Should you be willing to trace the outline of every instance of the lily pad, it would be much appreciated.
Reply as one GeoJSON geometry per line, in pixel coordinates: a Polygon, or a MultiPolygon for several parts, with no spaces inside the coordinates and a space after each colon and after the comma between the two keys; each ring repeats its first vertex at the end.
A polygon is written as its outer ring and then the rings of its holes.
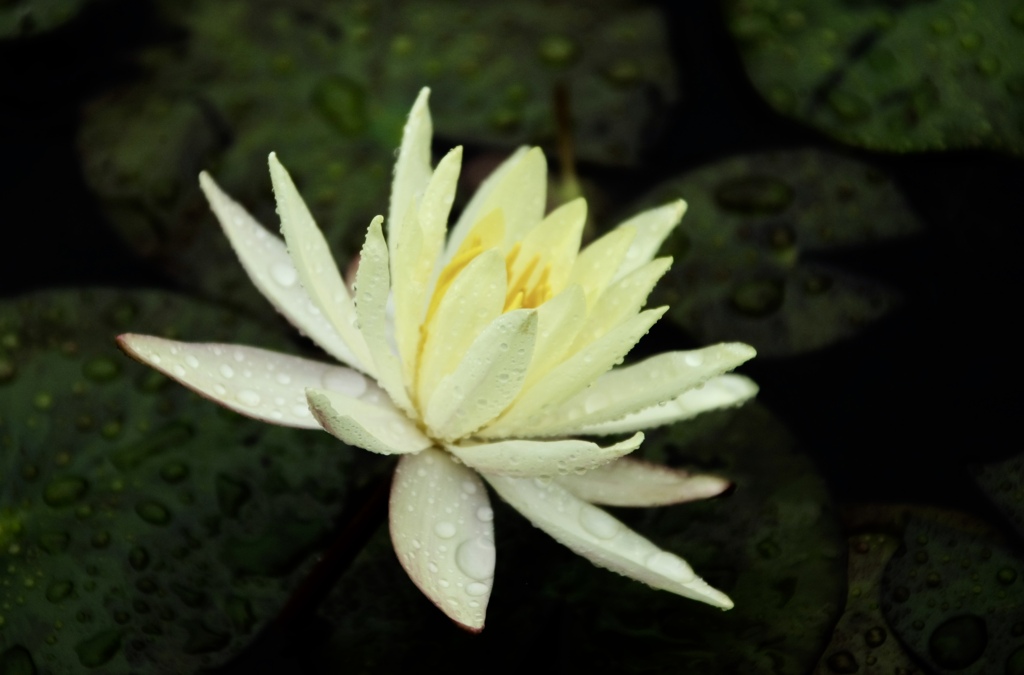
{"type": "Polygon", "coordinates": [[[1024,585],[1021,581],[1024,562],[993,536],[988,527],[945,522],[934,519],[910,517],[903,536],[903,547],[889,562],[882,581],[882,610],[895,635],[934,672],[972,675],[995,672],[1024,673],[1024,585]]]}
{"type": "Polygon", "coordinates": [[[837,624],[831,642],[814,671],[814,675],[836,675],[850,673],[900,673],[912,675],[921,672],[904,650],[900,642],[892,635],[879,606],[880,582],[887,563],[900,546],[901,540],[892,534],[873,533],[853,535],[849,539],[848,594],[844,613],[837,624]]]}
{"type": "Polygon", "coordinates": [[[110,291],[69,291],[37,294],[0,304],[0,481],[0,672],[64,673],[193,672],[222,663],[240,650],[281,608],[299,579],[307,572],[353,486],[360,480],[357,453],[326,434],[275,427],[231,414],[122,355],[113,344],[114,335],[128,330],[213,341],[248,342],[288,349],[288,345],[265,329],[219,310],[165,294],[110,291]]]}
{"type": "Polygon", "coordinates": [[[989,498],[1003,513],[1020,535],[1024,536],[1024,455],[1016,455],[1007,459],[975,467],[974,471],[975,479],[989,498]]]}
{"type": "Polygon", "coordinates": [[[671,305],[667,316],[703,343],[737,339],[754,345],[762,356],[785,356],[811,351],[852,336],[896,307],[900,299],[898,292],[824,262],[814,262],[814,256],[851,248],[876,245],[921,231],[921,226],[889,178],[866,164],[810,148],[754,154],[727,159],[662,183],[641,200],[635,211],[682,197],[689,203],[688,211],[661,251],[675,257],[671,271],[655,290],[651,303],[671,305]]]}
{"type": "Polygon", "coordinates": [[[110,92],[87,107],[78,141],[85,176],[115,226],[130,245],[191,288],[265,312],[239,267],[224,263],[232,258],[198,191],[196,174],[204,168],[273,230],[276,224],[266,165],[268,152],[276,151],[288,167],[337,252],[354,255],[370,220],[387,209],[393,155],[410,105],[421,87],[429,85],[436,133],[457,141],[485,143],[507,149],[523,143],[552,143],[556,135],[553,96],[560,83],[566,84],[577,123],[572,133],[578,158],[609,164],[636,164],[647,139],[675,97],[675,78],[660,16],[654,8],[620,0],[604,0],[599,8],[567,2],[482,3],[471,8],[457,1],[363,2],[337,3],[226,0],[214,3],[162,2],[167,21],[180,25],[188,41],[148,49],[137,57],[146,79],[125,89],[110,92]]]}
{"type": "Polygon", "coordinates": [[[8,0],[0,3],[0,40],[12,39],[37,35],[61,26],[76,17],[84,7],[96,0],[8,0]]]}
{"type": "Polygon", "coordinates": [[[464,634],[440,616],[404,576],[383,534],[366,549],[327,600],[322,615],[335,626],[331,637],[309,662],[309,672],[394,672],[442,657],[450,673],[475,672],[499,654],[501,670],[536,667],[537,654],[546,654],[545,667],[558,672],[665,672],[805,674],[817,662],[840,610],[845,580],[844,546],[824,484],[780,423],[758,405],[708,415],[650,435],[641,450],[648,458],[703,468],[736,481],[735,493],[715,500],[656,509],[616,510],[616,515],[660,545],[685,557],[699,574],[732,597],[737,607],[726,612],[658,591],[592,566],[531,527],[523,518],[495,498],[497,565],[487,627],[480,636],[464,634]]]}
{"type": "Polygon", "coordinates": [[[1018,153],[1024,152],[1024,63],[1019,57],[1024,51],[1024,5],[1020,2],[980,2],[957,0],[910,2],[827,0],[729,0],[725,5],[728,22],[754,86],[776,110],[811,125],[844,142],[872,149],[899,152],[983,147],[1018,153]]]}

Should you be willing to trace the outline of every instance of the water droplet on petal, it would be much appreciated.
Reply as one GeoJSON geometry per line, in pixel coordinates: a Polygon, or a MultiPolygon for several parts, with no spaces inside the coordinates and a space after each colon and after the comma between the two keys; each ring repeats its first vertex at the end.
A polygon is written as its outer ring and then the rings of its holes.
{"type": "Polygon", "coordinates": [[[495,561],[495,549],[494,542],[488,537],[476,537],[461,543],[456,552],[456,564],[466,575],[478,581],[486,580],[493,577],[495,561]]]}
{"type": "Polygon", "coordinates": [[[684,356],[685,363],[689,366],[694,367],[698,367],[702,365],[704,360],[702,355],[694,353],[689,353],[684,356]]]}
{"type": "Polygon", "coordinates": [[[483,595],[489,592],[490,588],[486,583],[474,582],[467,585],[465,590],[468,595],[478,597],[483,595]]]}
{"type": "Polygon", "coordinates": [[[483,506],[478,508],[476,512],[476,516],[480,521],[485,522],[489,522],[493,521],[494,515],[492,508],[487,506],[483,506]]]}
{"type": "Polygon", "coordinates": [[[367,384],[365,378],[361,375],[353,371],[345,369],[328,370],[322,377],[323,386],[327,389],[345,394],[354,397],[358,397],[365,393],[367,388],[367,384]]]}
{"type": "Polygon", "coordinates": [[[254,391],[246,389],[238,392],[237,396],[239,401],[245,405],[250,406],[256,406],[260,404],[261,398],[259,394],[254,391]]]}
{"type": "Polygon", "coordinates": [[[434,531],[437,536],[444,539],[448,539],[454,536],[457,530],[453,523],[446,521],[440,521],[434,525],[434,531]]]}
{"type": "Polygon", "coordinates": [[[649,569],[666,577],[679,582],[686,582],[695,578],[695,574],[688,564],[680,558],[670,553],[664,551],[660,551],[653,554],[647,558],[646,564],[649,569]]]}
{"type": "Polygon", "coordinates": [[[583,507],[579,517],[581,524],[585,530],[594,536],[600,539],[611,539],[617,535],[621,530],[621,524],[615,519],[603,510],[588,505],[583,507]]]}
{"type": "Polygon", "coordinates": [[[283,262],[279,262],[272,265],[270,272],[273,280],[283,287],[291,287],[297,282],[297,272],[293,266],[283,262]]]}
{"type": "Polygon", "coordinates": [[[219,371],[222,376],[226,378],[231,378],[234,374],[234,370],[230,365],[224,364],[220,364],[219,371]]]}
{"type": "Polygon", "coordinates": [[[275,377],[276,381],[282,385],[286,385],[290,383],[292,379],[291,376],[286,373],[278,373],[275,377]]]}
{"type": "Polygon", "coordinates": [[[198,359],[193,355],[190,354],[186,356],[185,361],[187,365],[193,368],[197,368],[200,365],[198,359]]]}

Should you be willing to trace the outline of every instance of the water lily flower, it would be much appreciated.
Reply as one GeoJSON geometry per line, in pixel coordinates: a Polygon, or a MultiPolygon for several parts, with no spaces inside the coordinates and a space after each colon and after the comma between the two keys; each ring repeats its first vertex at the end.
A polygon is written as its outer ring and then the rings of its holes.
{"type": "Polygon", "coordinates": [[[389,503],[390,533],[398,559],[415,584],[449,617],[471,631],[481,631],[494,576],[493,514],[484,482],[536,526],[591,562],[661,589],[727,609],[732,600],[699,578],[682,558],[661,549],[594,504],[654,507],[720,494],[728,482],[625,458],[643,442],[642,429],[683,420],[709,409],[740,404],[757,391],[750,379],[726,373],[755,354],[747,344],[721,344],[697,350],[665,353],[622,367],[624,356],[668,308],[643,309],[649,293],[672,261],[654,254],[686,209],[681,201],[641,213],[579,250],[587,204],[578,198],[545,215],[546,163],[540,149],[519,149],[483,183],[446,236],[463,150],[454,148],[433,168],[430,153],[432,130],[425,88],[411,109],[396,162],[385,236],[379,215],[368,228],[353,291],[347,288],[321,233],[286,170],[272,153],[268,159],[284,241],[267,231],[203,173],[199,183],[252,282],[289,321],[344,366],[238,345],[185,343],[130,333],[117,338],[126,353],[229,409],[273,424],[325,430],[345,442],[380,454],[399,455],[389,503]],[[633,434],[625,440],[604,445],[576,437],[633,434]]]}

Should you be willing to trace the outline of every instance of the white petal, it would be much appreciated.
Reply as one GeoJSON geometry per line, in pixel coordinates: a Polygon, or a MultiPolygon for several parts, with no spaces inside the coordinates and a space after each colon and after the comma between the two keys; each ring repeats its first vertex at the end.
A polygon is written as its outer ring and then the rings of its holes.
{"type": "Polygon", "coordinates": [[[483,330],[464,355],[454,372],[441,379],[427,406],[424,421],[435,438],[451,440],[468,435],[498,415],[513,401],[520,391],[533,351],[537,327],[537,313],[528,309],[504,313],[483,330]]]}
{"type": "Polygon", "coordinates": [[[524,388],[531,387],[555,366],[563,361],[577,334],[586,316],[586,299],[581,287],[577,283],[569,286],[553,298],[537,308],[538,320],[538,328],[537,339],[533,358],[530,364],[524,388]]]}
{"type": "Polygon", "coordinates": [[[357,358],[366,368],[365,372],[374,377],[373,365],[363,336],[356,327],[356,315],[353,303],[321,231],[317,226],[288,173],[278,160],[275,154],[271,153],[268,161],[283,233],[288,246],[288,251],[303,286],[316,306],[327,318],[357,358]]]}
{"type": "Polygon", "coordinates": [[[586,201],[581,197],[557,207],[528,232],[522,240],[517,258],[509,276],[512,279],[518,278],[523,270],[530,265],[535,257],[542,263],[535,269],[532,276],[536,279],[543,267],[547,266],[548,282],[554,293],[560,292],[564,287],[579,252],[581,237],[586,220],[587,210],[586,201]]]}
{"type": "MultiPolygon", "coordinates": [[[[617,420],[631,413],[672,401],[687,391],[700,386],[715,376],[735,368],[756,355],[753,347],[740,343],[723,343],[696,350],[662,353],[632,365],[613,369],[600,377],[589,387],[545,414],[529,427],[529,435],[573,435],[592,425],[617,420]]],[[[716,399],[716,393],[703,399],[716,399]]],[[[713,385],[711,391],[717,392],[718,387],[713,385]]]]}
{"type": "Polygon", "coordinates": [[[628,439],[608,447],[602,447],[594,443],[578,439],[554,440],[550,441],[514,439],[490,443],[446,445],[446,449],[466,464],[483,473],[522,477],[552,476],[574,471],[587,471],[622,457],[640,446],[644,437],[641,432],[628,439]]]}
{"type": "Polygon", "coordinates": [[[392,262],[391,270],[395,307],[396,339],[407,383],[412,383],[419,359],[420,328],[425,316],[428,299],[438,273],[448,215],[454,198],[462,154],[461,148],[455,148],[442,159],[433,174],[421,201],[419,210],[410,210],[399,235],[391,238],[395,245],[390,247],[392,262]]]}
{"type": "Polygon", "coordinates": [[[444,262],[449,261],[455,253],[477,221],[495,208],[491,199],[498,186],[503,184],[509,173],[519,164],[529,151],[528,147],[521,146],[484,179],[469,200],[449,234],[449,239],[444,249],[444,262]]]}
{"type": "Polygon", "coordinates": [[[486,609],[493,583],[495,556],[493,529],[493,515],[485,486],[475,472],[453,462],[442,450],[428,449],[418,454],[402,456],[396,468],[391,490],[389,512],[391,538],[399,561],[417,587],[449,617],[468,630],[478,632],[483,629],[486,609]]]}
{"type": "Polygon", "coordinates": [[[519,399],[495,422],[482,430],[479,435],[485,438],[496,438],[530,435],[534,424],[541,421],[541,411],[547,407],[557,406],[584,389],[600,376],[622,360],[625,355],[664,313],[667,307],[644,311],[619,325],[597,340],[556,366],[548,373],[520,395],[519,399]]]}
{"type": "Polygon", "coordinates": [[[559,542],[597,565],[660,589],[726,609],[734,606],[730,599],[695,575],[692,569],[682,558],[660,549],[604,511],[574,496],[556,482],[494,475],[484,475],[501,497],[537,526],[559,542]]]}
{"type": "Polygon", "coordinates": [[[326,390],[310,388],[306,393],[310,410],[322,428],[348,444],[381,454],[401,454],[418,452],[433,445],[432,441],[421,433],[414,423],[400,411],[396,409],[386,397],[371,403],[326,390]]]}
{"type": "Polygon", "coordinates": [[[651,291],[657,282],[671,266],[672,258],[660,258],[641,267],[625,277],[613,283],[602,292],[588,313],[586,322],[580,329],[572,347],[573,351],[577,350],[599,338],[629,317],[639,312],[644,306],[651,291]]]}
{"type": "Polygon", "coordinates": [[[364,337],[373,362],[377,381],[388,393],[394,403],[407,414],[411,414],[413,408],[406,389],[401,365],[390,344],[386,315],[390,289],[389,256],[381,225],[382,219],[379,215],[371,222],[361,251],[356,280],[356,312],[359,322],[359,329],[364,337]]]}
{"type": "Polygon", "coordinates": [[[638,430],[651,428],[691,418],[703,412],[724,407],[737,406],[752,398],[758,391],[757,384],[742,375],[728,374],[711,379],[700,388],[687,391],[675,399],[666,403],[653,405],[642,410],[627,415],[617,420],[581,426],[576,433],[588,435],[600,435],[628,433],[638,430]]]}
{"type": "Polygon", "coordinates": [[[256,287],[288,321],[328,353],[340,361],[365,372],[367,366],[360,362],[338,332],[318,308],[299,281],[299,275],[282,240],[265,229],[243,208],[224,193],[206,172],[200,174],[200,185],[241,263],[256,287]]]}
{"type": "Polygon", "coordinates": [[[577,497],[587,502],[612,506],[635,507],[661,506],[703,499],[718,495],[730,486],[730,482],[719,477],[703,474],[691,474],[685,471],[628,457],[623,458],[582,474],[571,474],[555,477],[557,482],[577,497]]]}
{"type": "Polygon", "coordinates": [[[388,215],[388,241],[393,247],[410,206],[418,202],[431,178],[431,152],[432,124],[428,103],[430,89],[425,87],[420,90],[403,130],[402,140],[395,166],[388,215]]]}
{"type": "Polygon", "coordinates": [[[418,396],[421,407],[428,403],[442,377],[454,371],[477,336],[502,313],[505,299],[505,270],[503,257],[493,248],[474,258],[452,282],[425,329],[418,381],[418,396]]]}
{"type": "Polygon", "coordinates": [[[623,222],[618,227],[628,227],[636,229],[636,235],[615,275],[614,280],[620,279],[653,259],[663,242],[685,214],[688,205],[682,199],[665,205],[645,211],[623,222]]]}
{"type": "Polygon", "coordinates": [[[305,390],[311,387],[327,389],[355,398],[372,398],[382,394],[373,382],[361,374],[348,368],[242,345],[203,343],[183,343],[148,335],[126,334],[118,337],[118,344],[128,355],[160,371],[201,395],[241,414],[279,425],[313,429],[319,426],[308,409],[305,390]]]}
{"type": "Polygon", "coordinates": [[[585,293],[588,307],[593,307],[612,279],[622,263],[636,234],[635,228],[621,225],[590,244],[580,252],[574,264],[567,283],[580,285],[585,293]]]}

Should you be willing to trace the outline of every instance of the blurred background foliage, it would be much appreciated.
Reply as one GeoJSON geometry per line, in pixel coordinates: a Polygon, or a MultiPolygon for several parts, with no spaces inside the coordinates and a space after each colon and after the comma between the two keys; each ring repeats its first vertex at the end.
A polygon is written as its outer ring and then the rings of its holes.
{"type": "Polygon", "coordinates": [[[1013,354],[1024,206],[1024,4],[1013,0],[738,0],[473,3],[445,0],[276,3],[269,0],[0,0],[0,185],[7,236],[0,285],[0,673],[327,672],[387,673],[435,662],[452,671],[779,673],[1024,673],[1024,461],[1014,435],[1021,364],[1013,354]],[[394,149],[409,105],[422,85],[431,85],[436,153],[466,145],[460,200],[516,145],[541,144],[549,156],[552,204],[581,193],[590,201],[589,237],[650,204],[683,197],[690,209],[666,247],[676,263],[651,300],[673,308],[636,350],[636,356],[723,340],[749,341],[760,356],[743,370],[762,385],[758,403],[652,433],[640,452],[653,460],[728,476],[736,489],[716,500],[661,509],[616,510],[629,525],[681,555],[737,602],[726,614],[593,569],[496,502],[498,565],[487,630],[478,637],[460,632],[423,598],[396,564],[383,521],[390,463],[320,434],[269,427],[225,412],[119,354],[111,338],[129,329],[193,340],[235,341],[318,356],[256,295],[198,193],[196,175],[204,168],[270,228],[275,219],[265,157],[274,149],[288,165],[341,261],[355,252],[369,219],[385,208],[394,149]]]}

